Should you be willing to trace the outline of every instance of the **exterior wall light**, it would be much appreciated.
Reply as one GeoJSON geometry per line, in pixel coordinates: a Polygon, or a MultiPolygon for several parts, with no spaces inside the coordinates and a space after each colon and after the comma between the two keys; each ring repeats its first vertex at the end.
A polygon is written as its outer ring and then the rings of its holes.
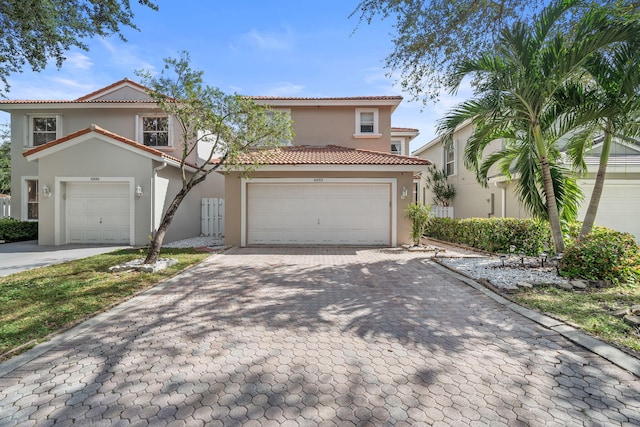
{"type": "Polygon", "coordinates": [[[141,185],[137,185],[135,188],[135,195],[138,197],[142,197],[143,195],[143,189],[141,185]]]}
{"type": "Polygon", "coordinates": [[[401,194],[401,199],[406,199],[408,195],[408,191],[406,187],[403,187],[401,194]]]}
{"type": "Polygon", "coordinates": [[[45,197],[49,197],[51,196],[51,192],[48,186],[43,186],[41,192],[42,190],[42,195],[45,197]]]}

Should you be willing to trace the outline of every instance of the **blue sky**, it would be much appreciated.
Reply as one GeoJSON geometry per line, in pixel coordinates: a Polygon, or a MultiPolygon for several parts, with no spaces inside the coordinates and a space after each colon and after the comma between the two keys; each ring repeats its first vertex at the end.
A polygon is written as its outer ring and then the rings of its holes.
{"type": "MultiPolygon", "coordinates": [[[[163,66],[163,57],[178,57],[181,50],[190,51],[193,68],[203,70],[206,83],[226,91],[252,95],[319,97],[372,95],[402,95],[406,98],[393,115],[393,126],[419,128],[422,134],[411,144],[414,150],[435,137],[435,121],[460,99],[444,95],[438,104],[423,105],[421,101],[411,101],[384,67],[384,59],[393,50],[391,21],[379,21],[358,25],[357,17],[348,18],[358,2],[354,0],[325,0],[318,2],[295,0],[250,1],[158,0],[159,12],[140,7],[134,0],[135,21],[140,31],[124,29],[125,43],[117,37],[89,39],[89,51],[73,50],[67,54],[67,60],[59,71],[53,64],[40,74],[29,71],[11,76],[8,99],[73,99],[126,77],[139,81],[133,72],[139,69],[158,70],[163,66]]],[[[8,122],[8,115],[2,114],[0,122],[8,122]]]]}

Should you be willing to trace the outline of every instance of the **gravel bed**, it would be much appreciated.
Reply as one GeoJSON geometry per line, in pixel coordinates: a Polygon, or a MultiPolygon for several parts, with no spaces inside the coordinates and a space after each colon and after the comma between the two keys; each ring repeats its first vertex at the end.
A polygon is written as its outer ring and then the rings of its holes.
{"type": "Polygon", "coordinates": [[[183,248],[200,247],[204,247],[219,248],[224,246],[224,239],[208,236],[202,236],[171,242],[163,245],[163,247],[168,248],[183,248]]]}
{"type": "Polygon", "coordinates": [[[509,289],[513,289],[517,287],[517,283],[522,282],[526,282],[532,284],[557,284],[566,283],[566,279],[557,274],[555,267],[549,267],[545,263],[545,267],[541,267],[539,259],[535,258],[525,258],[524,265],[519,257],[513,257],[506,259],[503,267],[501,259],[497,257],[471,258],[442,258],[438,257],[439,261],[454,269],[466,274],[476,279],[488,279],[496,288],[509,289]]]}

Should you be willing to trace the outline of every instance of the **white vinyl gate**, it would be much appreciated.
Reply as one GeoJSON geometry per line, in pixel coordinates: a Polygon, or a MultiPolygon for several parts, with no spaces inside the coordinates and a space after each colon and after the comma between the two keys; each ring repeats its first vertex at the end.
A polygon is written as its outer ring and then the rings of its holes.
{"type": "Polygon", "coordinates": [[[202,201],[201,228],[201,235],[206,236],[220,237],[224,236],[224,199],[220,198],[203,198],[202,201]]]}
{"type": "Polygon", "coordinates": [[[451,206],[447,207],[436,205],[431,205],[431,210],[430,212],[432,217],[441,218],[454,218],[454,208],[451,206]]]}
{"type": "Polygon", "coordinates": [[[8,197],[0,197],[0,219],[2,218],[6,218],[10,217],[10,203],[11,199],[8,197]]]}

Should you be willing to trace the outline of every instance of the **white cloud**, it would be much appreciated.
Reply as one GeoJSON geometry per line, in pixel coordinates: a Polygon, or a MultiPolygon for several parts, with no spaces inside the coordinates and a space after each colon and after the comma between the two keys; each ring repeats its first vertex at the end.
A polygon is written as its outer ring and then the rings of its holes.
{"type": "Polygon", "coordinates": [[[156,67],[142,58],[142,55],[139,50],[138,46],[131,44],[118,41],[116,46],[108,39],[100,39],[102,46],[107,50],[110,55],[108,62],[113,65],[123,68],[127,75],[132,75],[135,70],[146,70],[153,73],[156,69],[156,67]]]}
{"type": "Polygon", "coordinates": [[[65,54],[66,59],[63,66],[67,71],[80,70],[87,70],[92,69],[93,63],[90,57],[82,53],[78,52],[69,52],[65,54]]]}
{"type": "Polygon", "coordinates": [[[302,85],[298,85],[291,83],[277,83],[276,85],[266,88],[261,95],[270,96],[282,97],[289,96],[297,96],[306,88],[302,85]]]}
{"type": "Polygon", "coordinates": [[[244,34],[241,37],[244,42],[252,46],[262,50],[288,50],[292,48],[294,41],[294,36],[293,32],[290,28],[286,28],[283,32],[278,32],[260,31],[255,28],[244,34]]]}

